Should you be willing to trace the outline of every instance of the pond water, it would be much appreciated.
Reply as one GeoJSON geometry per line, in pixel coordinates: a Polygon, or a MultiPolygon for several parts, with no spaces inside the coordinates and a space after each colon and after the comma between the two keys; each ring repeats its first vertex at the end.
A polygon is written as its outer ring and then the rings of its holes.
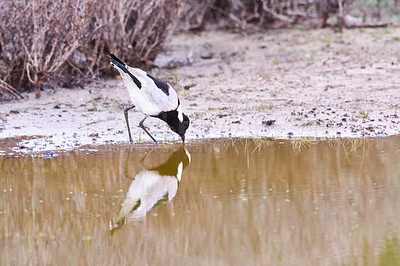
{"type": "Polygon", "coordinates": [[[59,154],[54,158],[26,157],[15,158],[5,155],[0,157],[0,265],[7,265],[183,265],[355,265],[400,265],[400,136],[380,139],[293,140],[244,139],[220,140],[187,144],[184,148],[180,145],[158,145],[108,146],[76,150],[59,154]]]}

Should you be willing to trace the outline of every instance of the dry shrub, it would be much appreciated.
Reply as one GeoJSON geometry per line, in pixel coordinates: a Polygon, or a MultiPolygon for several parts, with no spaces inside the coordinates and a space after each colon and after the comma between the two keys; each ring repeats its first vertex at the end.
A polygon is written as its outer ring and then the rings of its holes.
{"type": "Polygon", "coordinates": [[[309,9],[312,5],[312,1],[302,0],[216,0],[201,0],[203,1],[190,0],[191,4],[187,4],[181,15],[180,26],[184,29],[198,29],[199,26],[204,27],[204,21],[211,21],[219,26],[234,28],[245,30],[249,24],[264,28],[270,27],[273,23],[278,22],[285,25],[291,25],[296,23],[303,19],[313,17],[309,9]]]}
{"type": "Polygon", "coordinates": [[[15,89],[36,87],[36,96],[40,98],[40,90],[43,83],[47,83],[68,86],[83,84],[97,76],[108,74],[109,64],[104,54],[112,51],[131,64],[136,65],[147,65],[153,61],[160,50],[168,31],[178,18],[179,7],[178,0],[128,0],[104,1],[70,0],[63,1],[43,0],[34,1],[26,0],[12,0],[3,2],[0,9],[0,96],[6,92],[18,97],[18,93],[15,89]]]}
{"type": "Polygon", "coordinates": [[[174,30],[178,31],[195,30],[204,30],[205,23],[205,19],[214,4],[215,0],[186,0],[186,4],[182,6],[182,11],[181,9],[178,27],[174,30]]]}
{"type": "Polygon", "coordinates": [[[8,66],[8,72],[4,78],[14,85],[17,78],[19,79],[17,86],[22,86],[29,82],[36,85],[36,98],[40,97],[40,91],[42,83],[48,81],[54,74],[58,72],[73,52],[91,38],[96,30],[90,20],[89,14],[93,5],[88,1],[54,1],[50,0],[34,1],[25,0],[27,1],[6,1],[3,7],[5,11],[1,13],[4,17],[0,18],[5,24],[0,31],[4,32],[4,37],[1,44],[2,48],[2,58],[8,66]]]}
{"type": "Polygon", "coordinates": [[[103,54],[111,52],[115,53],[125,61],[132,65],[146,67],[152,63],[161,49],[169,30],[173,28],[178,18],[179,6],[177,0],[127,0],[123,1],[109,1],[105,3],[95,12],[93,12],[93,19],[97,25],[103,25],[99,38],[91,41],[88,45],[80,47],[76,54],[80,55],[73,58],[74,65],[77,66],[84,75],[90,77],[102,74],[106,68],[109,69],[109,62],[103,54]]]}
{"type": "Polygon", "coordinates": [[[379,0],[187,0],[180,18],[179,30],[198,30],[204,29],[205,22],[210,26],[221,28],[227,28],[239,30],[255,30],[280,27],[290,27],[300,23],[307,27],[314,27],[321,28],[328,25],[328,19],[335,15],[337,19],[337,24],[331,23],[329,25],[334,25],[340,28],[347,27],[355,27],[357,24],[347,23],[345,19],[348,14],[357,17],[349,19],[361,20],[361,14],[363,23],[358,23],[359,27],[378,27],[390,25],[391,21],[399,21],[398,15],[400,12],[399,5],[400,0],[389,0],[385,1],[379,0]],[[382,16],[386,16],[385,20],[382,16]]]}

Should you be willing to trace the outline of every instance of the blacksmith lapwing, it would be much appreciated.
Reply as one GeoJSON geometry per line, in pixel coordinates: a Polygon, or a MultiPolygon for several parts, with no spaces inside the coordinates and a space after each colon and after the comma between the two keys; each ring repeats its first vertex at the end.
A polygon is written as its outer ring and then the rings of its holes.
{"type": "Polygon", "coordinates": [[[133,68],[124,63],[113,54],[112,53],[108,56],[111,61],[111,64],[117,69],[121,76],[129,93],[133,105],[123,110],[128,130],[130,144],[133,143],[130,130],[128,118],[128,111],[134,107],[146,116],[140,121],[139,125],[151,138],[156,144],[157,142],[144,126],[143,123],[149,116],[158,118],[164,121],[168,124],[172,131],[176,132],[181,138],[184,143],[185,139],[185,133],[190,124],[189,119],[182,111],[181,103],[176,92],[168,83],[161,81],[138,68],[133,68]]]}

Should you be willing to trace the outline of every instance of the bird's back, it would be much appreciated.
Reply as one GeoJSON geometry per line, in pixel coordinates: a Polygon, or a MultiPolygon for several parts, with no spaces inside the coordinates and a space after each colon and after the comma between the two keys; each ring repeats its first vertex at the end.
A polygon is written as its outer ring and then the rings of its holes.
{"type": "Polygon", "coordinates": [[[140,69],[136,68],[127,67],[128,71],[129,71],[143,84],[139,89],[127,73],[122,73],[124,82],[133,103],[139,111],[149,115],[155,116],[162,112],[166,112],[174,110],[178,107],[178,99],[176,91],[168,84],[160,81],[149,75],[144,71],[140,69]]]}

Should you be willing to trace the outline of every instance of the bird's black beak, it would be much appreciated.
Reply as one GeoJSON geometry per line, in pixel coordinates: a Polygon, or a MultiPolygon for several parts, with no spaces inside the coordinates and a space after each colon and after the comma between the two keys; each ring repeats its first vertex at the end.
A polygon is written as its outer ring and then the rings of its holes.
{"type": "Polygon", "coordinates": [[[185,135],[181,135],[182,142],[185,143],[185,135]]]}

